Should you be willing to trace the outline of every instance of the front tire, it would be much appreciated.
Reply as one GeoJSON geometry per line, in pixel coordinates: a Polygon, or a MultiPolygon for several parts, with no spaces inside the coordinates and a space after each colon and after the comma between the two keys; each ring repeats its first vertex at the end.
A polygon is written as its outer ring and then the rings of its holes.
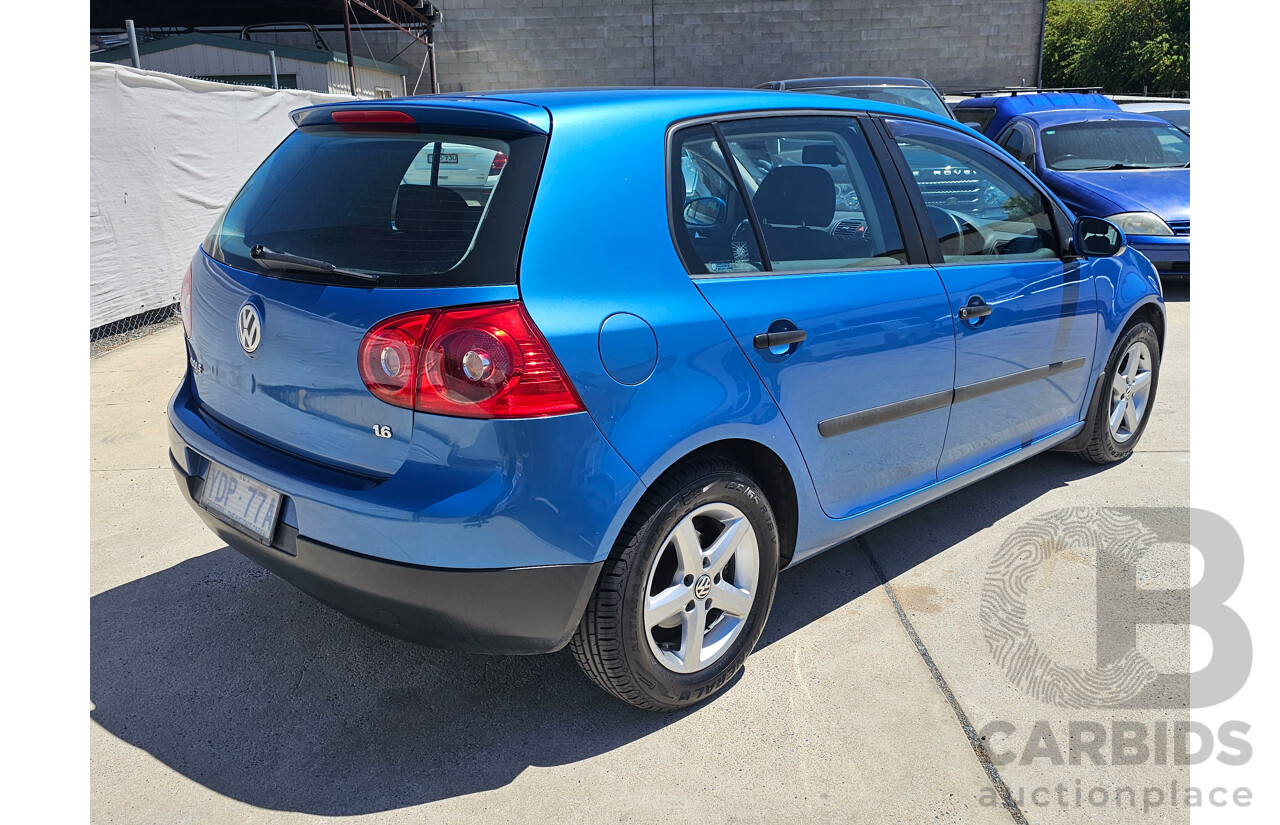
{"type": "Polygon", "coordinates": [[[1161,355],[1158,336],[1150,323],[1140,322],[1130,327],[1118,342],[1109,359],[1106,374],[1096,399],[1091,435],[1078,455],[1094,463],[1107,464],[1122,460],[1131,453],[1145,430],[1156,395],[1161,355]]]}
{"type": "Polygon", "coordinates": [[[624,527],[570,645],[576,660],[589,677],[609,693],[642,709],[671,711],[703,701],[722,689],[740,670],[759,639],[774,598],[779,562],[779,536],[772,509],[760,488],[740,466],[721,458],[700,459],[661,479],[651,488],[624,527]]]}

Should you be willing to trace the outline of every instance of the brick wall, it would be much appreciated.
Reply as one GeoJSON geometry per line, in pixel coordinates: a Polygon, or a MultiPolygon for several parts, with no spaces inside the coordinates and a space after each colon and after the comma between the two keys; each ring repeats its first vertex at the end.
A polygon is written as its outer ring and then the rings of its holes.
{"type": "MultiPolygon", "coordinates": [[[[945,90],[1035,83],[1044,0],[811,0],[732,2],[701,0],[525,0],[439,0],[446,19],[437,34],[439,72],[442,92],[553,86],[657,85],[752,86],[771,79],[832,75],[893,75],[926,77],[945,90]]],[[[366,30],[353,36],[355,53],[405,65],[411,92],[426,50],[397,32],[366,30]]],[[[341,50],[341,31],[325,36],[341,50]]],[[[419,91],[428,89],[425,73],[419,91]]]]}

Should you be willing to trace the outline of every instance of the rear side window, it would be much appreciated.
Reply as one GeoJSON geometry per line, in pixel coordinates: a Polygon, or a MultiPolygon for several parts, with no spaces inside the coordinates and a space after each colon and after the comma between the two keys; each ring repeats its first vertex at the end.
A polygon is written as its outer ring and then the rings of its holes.
{"type": "MultiPolygon", "coordinates": [[[[253,272],[272,273],[253,256],[255,248],[332,265],[339,270],[380,275],[380,286],[458,286],[516,282],[516,264],[546,140],[543,136],[524,135],[437,133],[383,129],[325,126],[299,129],[283,142],[243,187],[205,241],[205,251],[223,263],[253,272]]],[[[290,272],[288,277],[321,282],[346,282],[323,273],[290,272]]]]}
{"type": "Polygon", "coordinates": [[[995,109],[983,107],[957,107],[954,113],[956,118],[960,123],[971,126],[980,133],[985,133],[987,128],[995,117],[995,109]]]}
{"type": "Polygon", "coordinates": [[[674,216],[676,227],[683,226],[685,249],[690,251],[688,264],[697,272],[700,263],[705,273],[715,275],[762,271],[762,263],[755,237],[751,229],[747,210],[711,126],[700,126],[681,132],[677,139],[676,148],[684,190],[682,204],[674,216]]]}
{"type": "Polygon", "coordinates": [[[778,272],[824,272],[844,269],[894,267],[907,262],[902,236],[881,172],[855,118],[806,116],[750,119],[722,123],[723,144],[709,125],[678,131],[673,142],[681,178],[673,180],[672,222],[679,249],[691,274],[727,275],[768,270],[778,272]]]}

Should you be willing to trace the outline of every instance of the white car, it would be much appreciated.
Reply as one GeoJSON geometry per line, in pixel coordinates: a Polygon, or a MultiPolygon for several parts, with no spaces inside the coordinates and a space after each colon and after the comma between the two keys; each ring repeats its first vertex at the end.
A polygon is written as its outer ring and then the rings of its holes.
{"type": "Polygon", "coordinates": [[[1119,104],[1122,110],[1141,113],[1155,116],[1167,121],[1190,135],[1190,101],[1159,100],[1161,101],[1151,101],[1124,103],[1119,104]]]}
{"type": "Polygon", "coordinates": [[[436,180],[432,179],[433,161],[436,156],[436,144],[427,144],[415,158],[405,173],[401,183],[419,185],[439,185],[462,191],[475,190],[492,191],[508,158],[504,152],[475,145],[451,143],[439,143],[439,172],[436,180]]]}

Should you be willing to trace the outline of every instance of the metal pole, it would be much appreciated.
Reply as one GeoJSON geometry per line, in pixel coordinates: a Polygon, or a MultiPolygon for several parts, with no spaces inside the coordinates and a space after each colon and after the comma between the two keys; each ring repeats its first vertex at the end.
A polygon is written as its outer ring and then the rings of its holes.
{"type": "Polygon", "coordinates": [[[1047,10],[1048,0],[1044,0],[1042,5],[1041,26],[1038,44],[1038,59],[1036,71],[1036,88],[1043,88],[1043,71],[1045,40],[1047,24],[1047,10]]]}
{"type": "Polygon", "coordinates": [[[346,50],[347,59],[349,71],[350,87],[350,92],[353,97],[357,96],[352,36],[351,30],[350,11],[350,3],[344,0],[344,23],[346,50]]]}
{"type": "Polygon", "coordinates": [[[269,50],[271,85],[272,88],[278,90],[279,88],[277,64],[275,50],[269,50]]]}
{"type": "Polygon", "coordinates": [[[439,94],[439,84],[437,72],[435,48],[435,40],[434,21],[428,24],[428,54],[430,65],[430,76],[431,94],[439,94]]]}
{"type": "Polygon", "coordinates": [[[125,25],[130,48],[131,59],[133,68],[141,68],[140,58],[136,33],[133,19],[126,19],[125,25]]]}

